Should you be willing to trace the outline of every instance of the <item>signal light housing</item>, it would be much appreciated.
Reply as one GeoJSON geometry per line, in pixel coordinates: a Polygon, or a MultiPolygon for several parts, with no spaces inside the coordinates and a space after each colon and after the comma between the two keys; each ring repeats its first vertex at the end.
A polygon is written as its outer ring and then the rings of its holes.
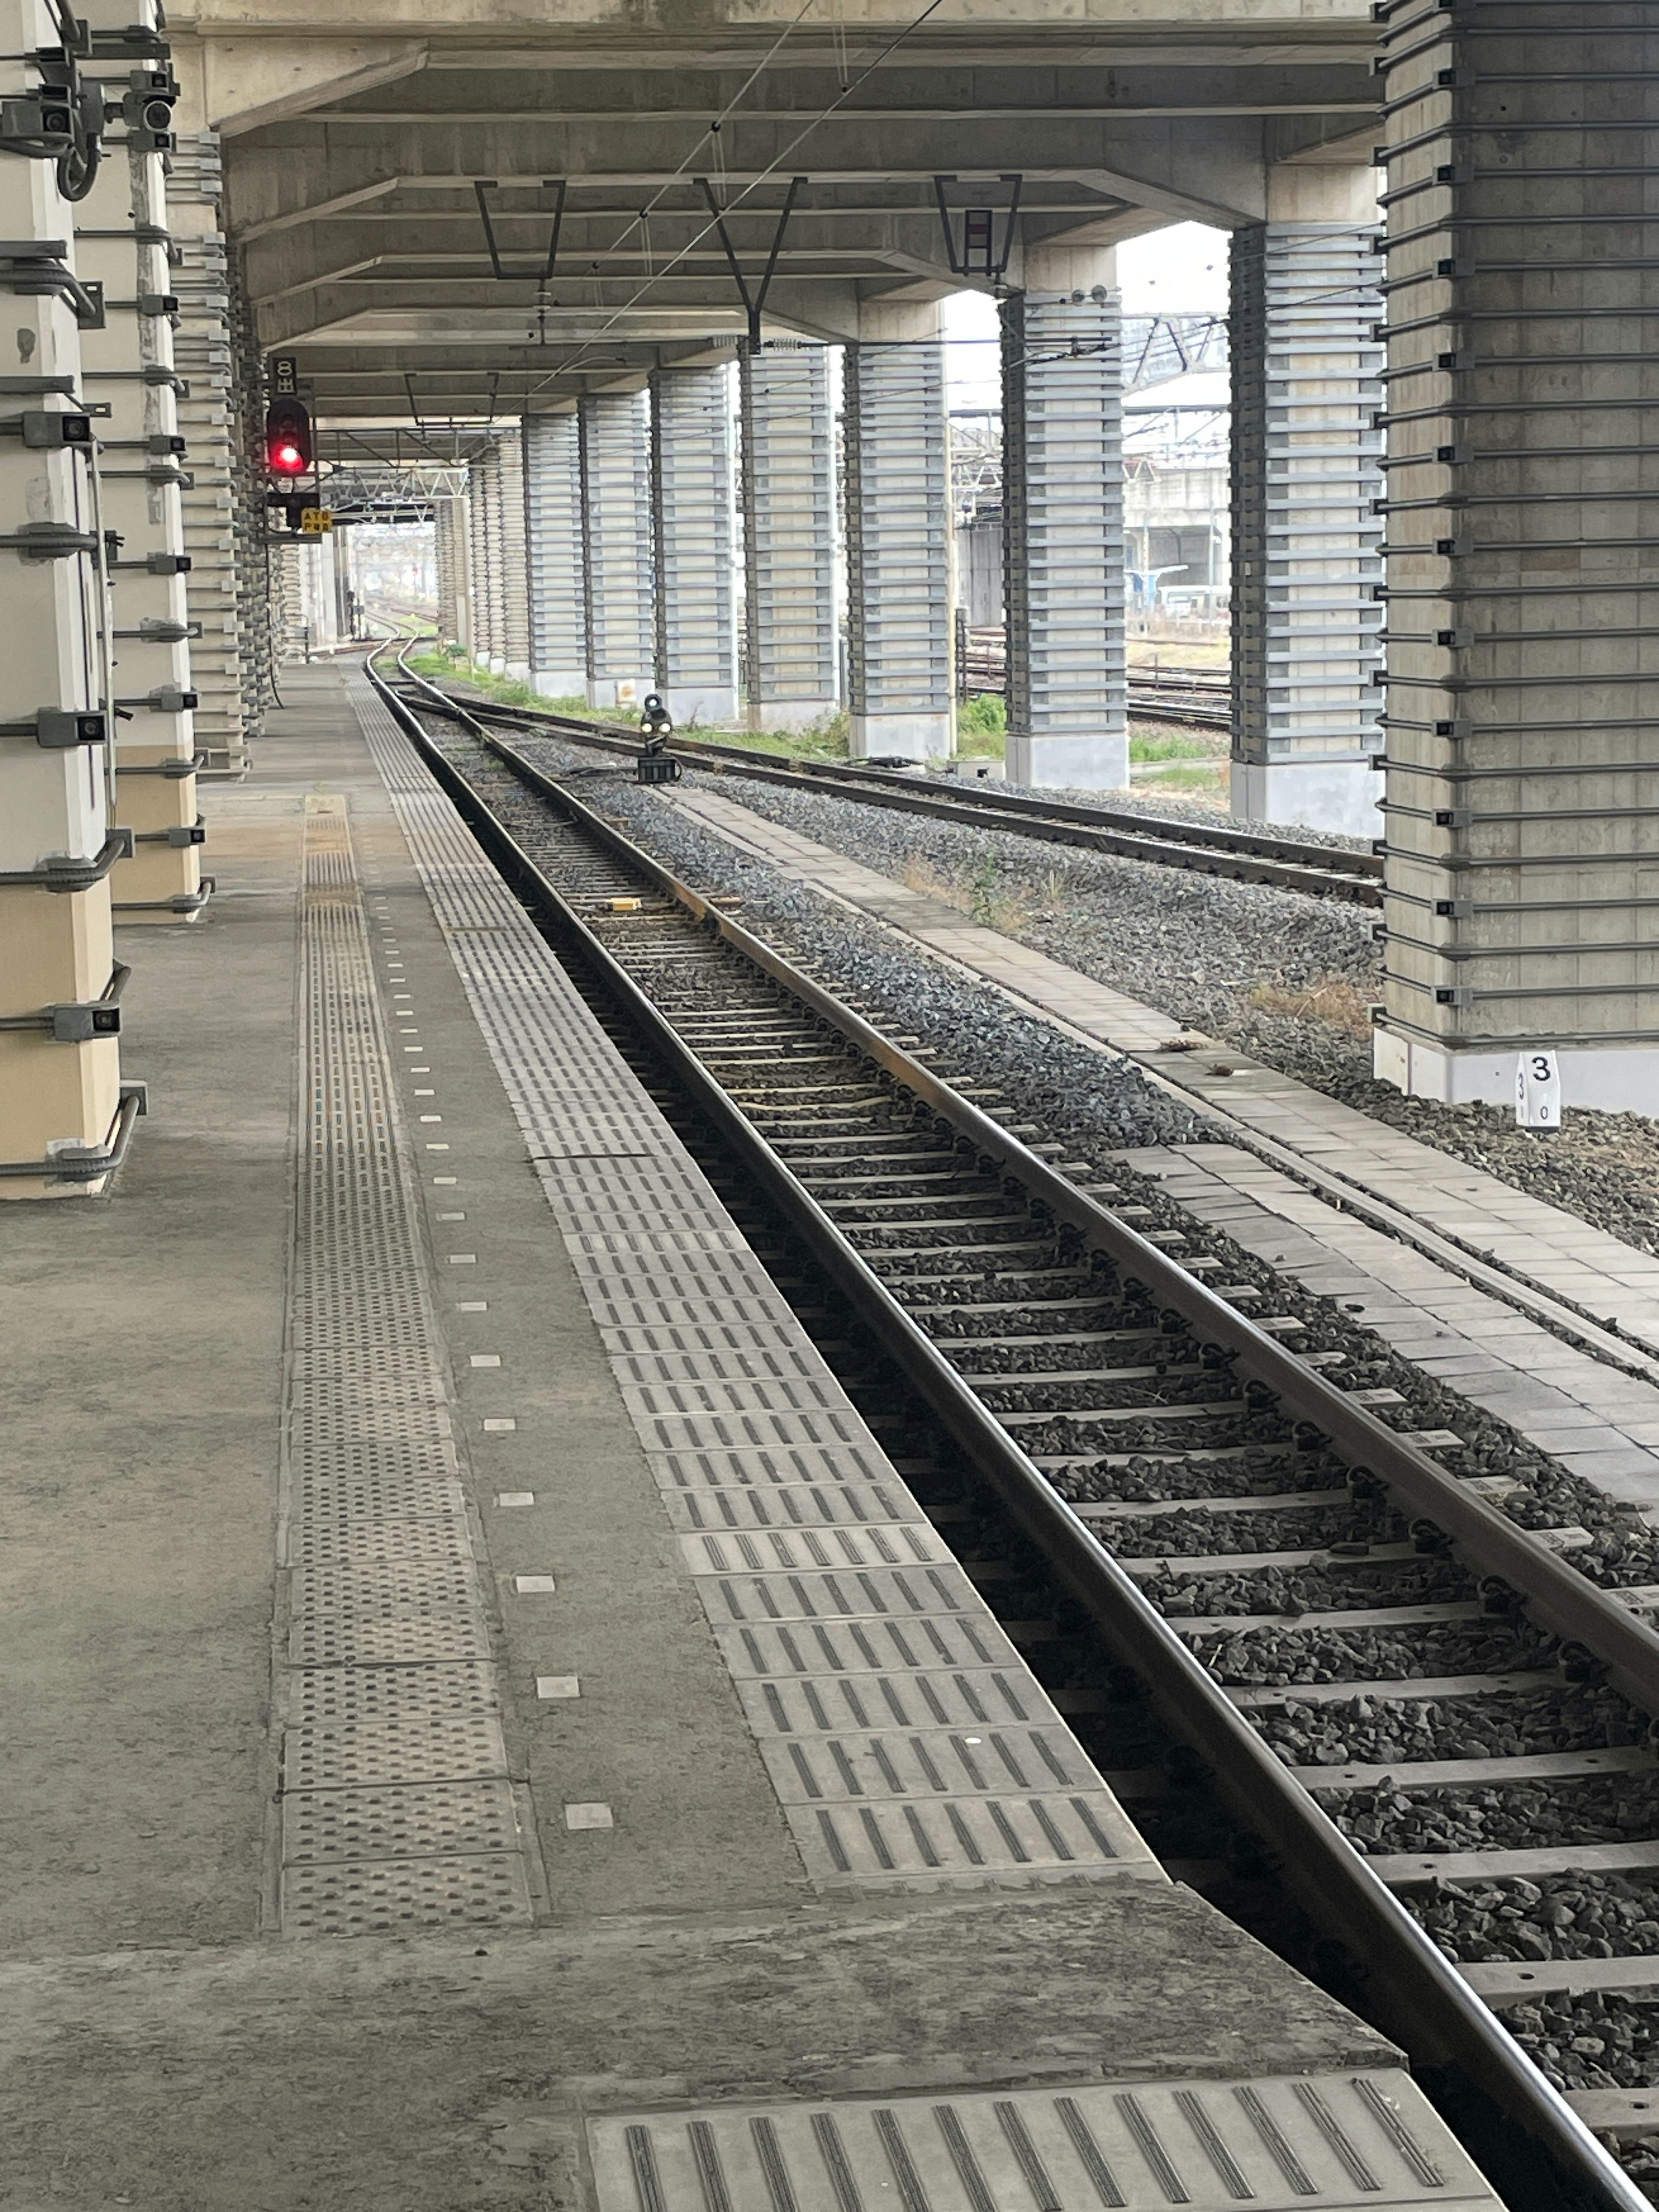
{"type": "Polygon", "coordinates": [[[293,480],[310,472],[313,465],[313,429],[307,409],[299,400],[285,397],[273,401],[268,409],[265,424],[265,449],[267,466],[271,475],[280,480],[293,480]]]}

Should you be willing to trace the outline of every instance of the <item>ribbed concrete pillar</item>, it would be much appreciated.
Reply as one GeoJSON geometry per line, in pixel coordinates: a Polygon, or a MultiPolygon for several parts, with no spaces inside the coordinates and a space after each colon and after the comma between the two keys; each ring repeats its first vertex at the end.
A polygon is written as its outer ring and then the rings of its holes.
{"type": "Polygon", "coordinates": [[[580,438],[576,412],[526,416],[522,425],[531,676],[531,684],[544,698],[586,696],[587,673],[582,533],[580,438]]]}
{"type": "Polygon", "coordinates": [[[1370,836],[1381,827],[1373,756],[1380,750],[1381,552],[1382,434],[1374,426],[1382,398],[1382,349],[1372,335],[1380,313],[1375,173],[1369,167],[1282,167],[1269,174],[1270,222],[1235,230],[1231,242],[1233,726],[1231,799],[1239,817],[1370,836]]]}
{"type": "Polygon", "coordinates": [[[469,541],[466,494],[436,501],[434,507],[434,558],[437,626],[441,640],[456,643],[465,653],[471,651],[471,615],[469,598],[469,541]]]}
{"type": "Polygon", "coordinates": [[[843,419],[847,490],[850,749],[854,758],[888,756],[915,759],[948,755],[954,750],[954,651],[947,416],[939,303],[862,301],[859,341],[847,349],[843,419]]]}
{"type": "Polygon", "coordinates": [[[1094,788],[1118,788],[1128,781],[1125,653],[1121,317],[1113,251],[1054,243],[1025,250],[1022,288],[1005,300],[1001,313],[1005,445],[1005,599],[1007,628],[1008,774],[1020,784],[1094,788]]]}
{"type": "Polygon", "coordinates": [[[642,392],[585,394],[579,404],[585,608],[589,702],[595,707],[632,706],[651,688],[655,659],[648,404],[642,392]]]}
{"type": "Polygon", "coordinates": [[[527,682],[532,669],[526,552],[527,534],[521,433],[515,428],[501,433],[497,444],[501,523],[503,673],[519,682],[527,682]]]}
{"type": "Polygon", "coordinates": [[[658,370],[651,380],[651,486],[654,553],[655,684],[678,725],[732,723],[737,714],[733,448],[729,367],[720,365],[658,370]]]}
{"type": "MultiPolygon", "coordinates": [[[[0,440],[0,530],[62,535],[64,549],[37,560],[16,547],[3,550],[6,650],[0,657],[0,724],[26,726],[0,738],[0,1015],[21,1026],[0,1031],[0,1200],[77,1194],[102,1185],[52,1185],[44,1164],[62,1148],[98,1148],[109,1136],[118,1106],[118,1038],[75,1039],[113,978],[106,745],[63,744],[60,724],[36,725],[39,712],[96,711],[106,690],[94,620],[100,591],[88,533],[92,483],[90,453],[38,448],[15,434],[0,440]]],[[[7,301],[8,387],[0,410],[14,421],[28,412],[67,413],[84,394],[76,319],[61,296],[14,292],[7,301]]],[[[58,240],[73,266],[75,211],[58,191],[52,163],[8,153],[0,161],[0,234],[11,240],[58,240]]],[[[0,0],[0,42],[12,54],[56,46],[62,33],[43,0],[0,0]]]]}
{"type": "Polygon", "coordinates": [[[493,442],[480,463],[483,491],[482,513],[485,556],[483,579],[487,597],[489,649],[488,665],[494,674],[505,674],[509,645],[507,520],[505,509],[503,457],[501,444],[493,442]]]}
{"type": "Polygon", "coordinates": [[[243,665],[244,579],[249,555],[257,544],[263,597],[264,519],[237,496],[242,442],[248,433],[233,352],[221,203],[222,179],[219,138],[207,127],[186,77],[186,98],[175,111],[177,148],[168,157],[167,225],[182,255],[164,290],[179,300],[178,322],[171,337],[173,364],[187,387],[177,398],[178,428],[187,440],[189,485],[181,495],[185,549],[192,564],[185,591],[190,617],[203,625],[191,654],[192,686],[198,696],[193,736],[211,774],[222,776],[246,772],[251,730],[243,665]]]}
{"type": "Polygon", "coordinates": [[[747,726],[758,732],[806,726],[835,714],[838,702],[835,450],[827,349],[817,345],[739,358],[744,577],[744,674],[747,726]]]}
{"type": "Polygon", "coordinates": [[[118,820],[133,833],[133,854],[118,862],[110,881],[114,915],[124,924],[193,923],[204,903],[199,861],[204,830],[198,807],[192,685],[181,490],[189,460],[180,453],[171,323],[165,315],[137,313],[137,302],[169,289],[162,155],[110,149],[90,194],[75,208],[78,268],[83,278],[103,283],[106,326],[82,333],[82,361],[88,395],[112,410],[100,428],[102,521],[122,541],[112,561],[114,696],[131,719],[117,723],[116,788],[118,820]]]}
{"type": "Polygon", "coordinates": [[[1462,1],[1420,19],[1401,0],[1382,25],[1389,156],[1386,1012],[1376,1037],[1377,1073],[1416,1094],[1455,1101],[1512,1098],[1520,1054],[1542,1046],[1558,1053],[1564,1104],[1655,1113],[1659,1091],[1659,664],[1654,627],[1659,476],[1653,343],[1659,319],[1659,262],[1650,204],[1659,137],[1648,94],[1659,59],[1659,18],[1650,5],[1618,10],[1565,0],[1540,21],[1462,1]]]}
{"type": "Polygon", "coordinates": [[[489,550],[487,521],[487,485],[483,456],[475,456],[469,465],[466,519],[468,532],[468,567],[470,655],[474,665],[487,667],[492,647],[490,599],[489,585],[489,550]]]}

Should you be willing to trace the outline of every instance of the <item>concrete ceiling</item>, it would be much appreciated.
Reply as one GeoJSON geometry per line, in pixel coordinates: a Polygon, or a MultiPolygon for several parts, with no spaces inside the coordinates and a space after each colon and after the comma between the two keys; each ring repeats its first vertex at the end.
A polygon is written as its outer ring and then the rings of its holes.
{"type": "Polygon", "coordinates": [[[1376,111],[1369,12],[1362,4],[1210,0],[1170,20],[1079,18],[1069,0],[557,0],[559,20],[530,23],[495,0],[443,0],[434,13],[413,0],[274,0],[282,15],[252,14],[256,0],[203,0],[190,16],[168,15],[191,106],[224,136],[228,222],[264,346],[295,353],[323,418],[447,422],[568,404],[577,392],[636,381],[659,362],[719,357],[748,327],[732,257],[752,299],[775,252],[763,326],[768,337],[851,337],[870,297],[933,298],[974,283],[952,268],[934,180],[950,177],[949,203],[1006,207],[1012,174],[1022,181],[1007,279],[1018,283],[1024,250],[1054,235],[1098,246],[1188,217],[1231,227],[1266,214],[1268,170],[1275,162],[1364,160],[1376,111]]]}

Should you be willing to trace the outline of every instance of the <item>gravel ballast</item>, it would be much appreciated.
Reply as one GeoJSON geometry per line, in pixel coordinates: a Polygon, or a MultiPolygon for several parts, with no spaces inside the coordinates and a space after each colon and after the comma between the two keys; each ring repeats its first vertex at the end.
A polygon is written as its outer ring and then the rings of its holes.
{"type": "MultiPolygon", "coordinates": [[[[1636,1115],[1571,1112],[1547,1138],[1517,1129],[1508,1109],[1410,1099],[1373,1079],[1363,1008],[1382,990],[1371,909],[1220,878],[1194,878],[1152,864],[1092,854],[732,778],[698,778],[689,781],[898,880],[946,895],[990,926],[1381,1121],[1650,1252],[1659,1253],[1659,1121],[1636,1115]],[[1316,1012],[1286,1011],[1284,1001],[1310,999],[1316,1012]]],[[[1169,800],[1159,811],[1213,823],[1214,812],[1169,800]]],[[[1128,803],[1152,814],[1156,799],[1128,803]]]]}

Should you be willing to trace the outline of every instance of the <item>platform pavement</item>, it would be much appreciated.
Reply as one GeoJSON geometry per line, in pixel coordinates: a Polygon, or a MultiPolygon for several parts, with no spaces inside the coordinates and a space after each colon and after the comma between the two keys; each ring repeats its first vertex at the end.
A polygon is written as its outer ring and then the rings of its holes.
{"type": "Polygon", "coordinates": [[[4,1552],[0,1552],[0,1668],[9,1685],[0,1759],[0,2107],[7,2209],[131,2203],[152,2212],[536,2209],[585,2200],[583,2118],[596,2109],[693,2097],[864,2093],[1388,2063],[1382,2040],[1175,1885],[1096,1882],[1042,1893],[815,1894],[662,1515],[628,1409],[533,1177],[524,1143],[333,669],[290,672],[250,781],[204,793],[219,896],[203,921],[135,947],[126,1066],[152,1084],[152,1114],[111,1199],[5,1208],[4,1552]],[[407,1165],[436,1170],[427,1141],[449,1143],[462,1182],[420,1182],[422,1266],[445,1372],[443,1405],[484,1567],[511,1782],[526,1807],[532,1910],[495,1924],[301,1941],[274,1933],[273,1601],[285,1373],[290,1373],[301,884],[308,830],[331,851],[341,822],[393,932],[423,1051],[408,1072],[407,1165]],[[441,1093],[442,1139],[415,1118],[416,1068],[441,1093]],[[463,1302],[447,1269],[461,1212],[473,1263],[463,1302]],[[539,1679],[580,1672],[582,1698],[544,1703],[539,1679]],[[552,1566],[558,1598],[517,1593],[517,1577],[552,1566]],[[562,1809],[602,1802],[613,1825],[570,1827],[562,1809]]]}

